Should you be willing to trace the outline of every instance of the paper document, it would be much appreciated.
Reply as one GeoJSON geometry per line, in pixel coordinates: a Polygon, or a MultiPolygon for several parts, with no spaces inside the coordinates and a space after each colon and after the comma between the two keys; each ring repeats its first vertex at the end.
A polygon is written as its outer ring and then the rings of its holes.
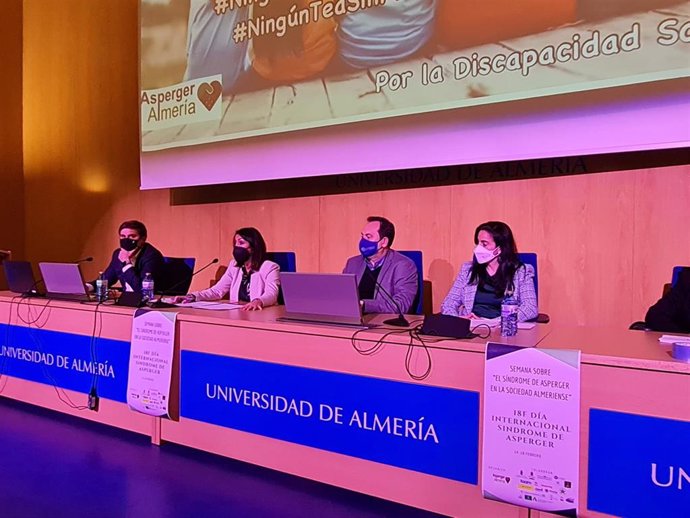
{"type": "Polygon", "coordinates": [[[663,344],[672,344],[678,342],[690,342],[690,336],[686,335],[685,336],[681,335],[663,335],[659,338],[659,342],[663,344]]]}
{"type": "Polygon", "coordinates": [[[500,317],[492,319],[484,318],[476,318],[470,319],[470,330],[481,325],[485,325],[489,327],[496,327],[500,325],[500,317]]]}
{"type": "Polygon", "coordinates": [[[212,310],[217,311],[238,309],[243,306],[240,304],[236,304],[224,302],[212,301],[196,301],[198,302],[185,303],[177,304],[178,307],[199,309],[206,310],[212,310]]]}

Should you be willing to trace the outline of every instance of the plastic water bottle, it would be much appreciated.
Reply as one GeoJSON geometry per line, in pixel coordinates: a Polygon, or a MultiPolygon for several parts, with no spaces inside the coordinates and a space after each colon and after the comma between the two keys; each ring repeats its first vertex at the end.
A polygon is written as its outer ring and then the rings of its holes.
{"type": "Polygon", "coordinates": [[[514,294],[510,292],[506,294],[501,306],[501,336],[509,337],[517,335],[518,325],[518,301],[514,294]]]}
{"type": "Polygon", "coordinates": [[[100,271],[98,277],[96,281],[96,297],[97,301],[101,303],[107,301],[108,291],[108,284],[107,279],[105,279],[102,271],[100,271]]]}
{"type": "Polygon", "coordinates": [[[142,281],[142,301],[152,301],[154,297],[154,281],[150,273],[148,271],[142,281]]]}

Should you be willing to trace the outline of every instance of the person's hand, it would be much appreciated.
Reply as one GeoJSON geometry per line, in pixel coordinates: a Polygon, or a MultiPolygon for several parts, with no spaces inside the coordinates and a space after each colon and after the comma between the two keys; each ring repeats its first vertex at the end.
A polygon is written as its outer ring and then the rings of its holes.
{"type": "Polygon", "coordinates": [[[247,311],[262,310],[263,308],[263,304],[260,299],[257,298],[241,307],[243,311],[247,311]]]}
{"type": "Polygon", "coordinates": [[[120,249],[118,254],[118,258],[120,262],[125,263],[130,263],[131,257],[131,253],[123,249],[120,249]]]}
{"type": "Polygon", "coordinates": [[[470,313],[467,318],[472,319],[478,319],[482,317],[479,317],[473,313],[470,313]]]}
{"type": "Polygon", "coordinates": [[[196,298],[193,294],[186,294],[188,295],[178,296],[172,297],[172,304],[189,303],[193,302],[197,299],[196,298]]]}
{"type": "Polygon", "coordinates": [[[94,286],[88,283],[85,283],[85,286],[87,293],[93,293],[95,290],[94,286]]]}

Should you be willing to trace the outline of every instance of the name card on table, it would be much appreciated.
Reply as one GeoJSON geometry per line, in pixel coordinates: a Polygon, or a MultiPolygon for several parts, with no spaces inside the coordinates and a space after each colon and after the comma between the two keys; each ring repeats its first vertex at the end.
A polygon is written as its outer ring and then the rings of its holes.
{"type": "Polygon", "coordinates": [[[132,409],[145,414],[158,417],[170,417],[170,395],[175,337],[175,325],[177,313],[154,311],[143,309],[138,309],[133,319],[127,394],[127,403],[132,409]]]}
{"type": "Polygon", "coordinates": [[[482,478],[483,497],[543,511],[573,517],[577,516],[578,500],[580,420],[580,351],[540,349],[489,343],[486,352],[484,396],[482,478]]]}

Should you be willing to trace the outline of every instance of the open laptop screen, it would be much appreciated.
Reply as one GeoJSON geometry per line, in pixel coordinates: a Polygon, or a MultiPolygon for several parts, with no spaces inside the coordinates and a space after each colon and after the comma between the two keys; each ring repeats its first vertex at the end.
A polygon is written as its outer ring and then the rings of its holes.
{"type": "Polygon", "coordinates": [[[74,263],[55,263],[41,262],[39,266],[44,282],[47,294],[54,294],[86,295],[86,290],[81,272],[78,264],[74,263]]]}
{"type": "Polygon", "coordinates": [[[23,294],[28,293],[36,288],[36,284],[32,269],[31,263],[27,261],[15,261],[5,260],[2,263],[9,290],[15,293],[23,294]]]}
{"type": "Polygon", "coordinates": [[[362,319],[355,274],[287,273],[281,273],[281,282],[285,303],[287,318],[325,322],[355,324],[362,324],[362,319]]]}

